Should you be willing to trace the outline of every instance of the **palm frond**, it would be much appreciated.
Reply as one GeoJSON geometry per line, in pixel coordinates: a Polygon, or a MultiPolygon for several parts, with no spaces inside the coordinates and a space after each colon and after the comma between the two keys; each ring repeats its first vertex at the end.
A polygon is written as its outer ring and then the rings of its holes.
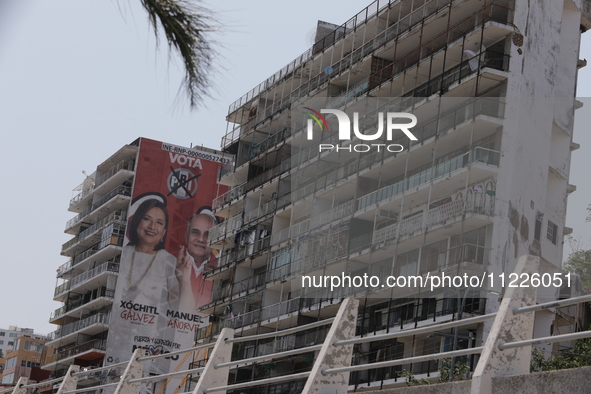
{"type": "Polygon", "coordinates": [[[215,52],[212,48],[207,34],[214,30],[214,22],[209,12],[188,0],[140,0],[142,5],[146,9],[150,23],[158,40],[161,27],[170,48],[176,50],[180,54],[185,70],[185,75],[181,87],[187,93],[191,109],[195,108],[202,104],[205,97],[209,96],[208,89],[210,85],[210,75],[212,71],[215,52]]]}

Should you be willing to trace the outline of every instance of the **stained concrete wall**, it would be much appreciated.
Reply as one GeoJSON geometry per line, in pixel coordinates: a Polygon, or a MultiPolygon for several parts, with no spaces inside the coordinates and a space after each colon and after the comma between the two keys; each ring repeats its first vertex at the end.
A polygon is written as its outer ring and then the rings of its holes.
{"type": "MultiPolygon", "coordinates": [[[[585,368],[570,369],[566,370],[499,377],[492,379],[492,392],[496,394],[510,393],[529,394],[537,394],[541,393],[550,394],[561,394],[565,393],[574,394],[589,394],[591,385],[591,367],[583,367],[585,368]]],[[[447,383],[409,387],[368,392],[366,394],[470,394],[471,381],[460,381],[462,382],[447,383]]]]}

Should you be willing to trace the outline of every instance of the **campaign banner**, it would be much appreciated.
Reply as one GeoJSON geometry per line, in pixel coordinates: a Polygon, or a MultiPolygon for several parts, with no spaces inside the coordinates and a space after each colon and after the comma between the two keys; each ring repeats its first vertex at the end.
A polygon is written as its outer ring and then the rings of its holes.
{"type": "MultiPolygon", "coordinates": [[[[217,266],[217,251],[210,250],[208,243],[209,230],[219,222],[213,214],[211,204],[218,192],[217,177],[221,166],[229,161],[226,157],[197,149],[185,148],[141,137],[132,194],[132,200],[128,212],[126,235],[120,262],[120,268],[111,316],[107,346],[106,365],[127,361],[135,349],[144,347],[149,355],[163,355],[193,346],[196,330],[210,323],[208,316],[198,313],[199,307],[210,302],[212,282],[204,279],[204,273],[217,266]]],[[[158,374],[186,369],[192,357],[190,353],[159,358],[144,365],[144,372],[158,374]]],[[[165,392],[172,392],[172,388],[167,387],[165,392]]]]}

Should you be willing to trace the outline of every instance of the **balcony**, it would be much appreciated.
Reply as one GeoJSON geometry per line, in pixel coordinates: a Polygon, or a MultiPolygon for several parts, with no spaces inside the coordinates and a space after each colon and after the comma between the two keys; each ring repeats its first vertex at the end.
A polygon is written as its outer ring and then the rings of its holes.
{"type": "Polygon", "coordinates": [[[225,193],[220,196],[216,197],[213,202],[212,205],[213,210],[215,211],[227,204],[243,195],[245,192],[246,182],[230,189],[229,191],[225,193]]]}
{"type": "Polygon", "coordinates": [[[290,313],[298,312],[300,309],[300,299],[298,298],[263,307],[261,309],[253,311],[227,319],[226,327],[239,328],[260,322],[263,324],[271,320],[290,313]]]}
{"type": "MultiPolygon", "coordinates": [[[[423,22],[423,20],[448,9],[447,1],[443,6],[433,1],[427,1],[416,8],[402,10],[397,17],[397,21],[348,55],[331,65],[333,71],[330,77],[324,73],[320,73],[310,79],[311,80],[289,94],[272,108],[266,108],[265,117],[269,116],[273,113],[280,111],[284,103],[295,97],[302,97],[309,94],[313,90],[331,78],[337,77],[342,71],[395,38],[413,29],[423,22]]],[[[228,110],[230,119],[236,111],[283,79],[288,78],[298,69],[304,66],[313,55],[323,51],[353,33],[380,12],[390,8],[397,2],[392,0],[376,0],[359,13],[344,24],[315,43],[313,47],[309,49],[275,74],[233,103],[228,110]]],[[[235,141],[240,137],[240,133],[234,130],[223,137],[222,146],[226,147],[235,141]]],[[[237,119],[231,121],[235,123],[243,123],[237,119]]]]}
{"type": "Polygon", "coordinates": [[[99,192],[104,189],[108,190],[109,188],[121,183],[132,176],[134,174],[135,164],[135,160],[123,160],[112,167],[104,173],[97,178],[95,184],[95,191],[99,192]]]}
{"type": "Polygon", "coordinates": [[[291,168],[291,159],[287,158],[289,159],[284,160],[277,166],[262,173],[247,181],[245,188],[246,192],[260,186],[274,178],[290,170],[291,168]]]}
{"type": "Polygon", "coordinates": [[[243,280],[230,285],[219,288],[214,291],[212,298],[212,303],[222,300],[230,296],[235,296],[242,293],[250,294],[265,285],[265,277],[267,273],[263,272],[247,278],[243,280]]]}
{"type": "Polygon", "coordinates": [[[349,218],[354,212],[355,204],[355,199],[332,208],[310,218],[301,221],[289,227],[273,233],[271,243],[274,245],[278,244],[288,239],[297,237],[303,234],[327,224],[334,226],[338,224],[342,221],[349,218]]]}
{"type": "Polygon", "coordinates": [[[73,259],[73,263],[72,267],[76,268],[81,265],[91,257],[93,256],[98,260],[100,259],[98,255],[100,254],[105,256],[100,256],[107,260],[120,253],[120,248],[123,244],[124,236],[122,232],[123,229],[119,229],[104,237],[101,241],[85,251],[77,255],[73,259]],[[116,248],[109,248],[113,246],[116,248]]]}
{"type": "MultiPolygon", "coordinates": [[[[346,179],[351,176],[369,168],[376,164],[381,164],[385,161],[381,154],[363,154],[359,160],[355,159],[345,163],[336,169],[325,174],[318,175],[314,181],[304,184],[298,186],[297,190],[292,191],[292,202],[296,202],[306,197],[327,189],[346,179]]],[[[455,119],[459,121],[465,118],[470,119],[472,110],[476,110],[481,115],[499,116],[498,111],[503,111],[503,104],[496,102],[482,101],[478,100],[477,102],[471,101],[468,105],[464,105],[445,115],[445,123],[441,122],[439,126],[435,126],[438,120],[432,120],[418,129],[422,134],[424,138],[430,138],[435,135],[439,135],[442,130],[446,131],[450,129],[444,127],[451,118],[455,119]]],[[[498,151],[496,164],[491,157],[491,165],[498,166],[498,151]]],[[[276,234],[277,242],[286,238],[276,234]]],[[[393,143],[398,143],[398,141],[393,141],[393,143]]]]}
{"type": "Polygon", "coordinates": [[[46,364],[42,367],[46,369],[53,364],[58,362],[61,364],[68,364],[73,363],[74,359],[81,359],[89,361],[93,361],[96,359],[102,358],[106,352],[106,340],[102,339],[95,339],[88,342],[65,349],[51,355],[46,358],[46,364]]]}
{"type": "Polygon", "coordinates": [[[210,273],[206,274],[206,278],[210,278],[214,274],[218,273],[230,267],[240,261],[264,251],[270,247],[271,241],[271,236],[267,236],[263,238],[255,240],[254,242],[250,242],[225,251],[219,261],[218,267],[210,273]]]}
{"type": "Polygon", "coordinates": [[[242,215],[238,215],[222,222],[215,226],[210,229],[209,238],[210,245],[215,245],[219,243],[225,239],[234,236],[241,229],[243,224],[243,220],[242,215]]]}
{"type": "MultiPolygon", "coordinates": [[[[459,304],[457,298],[427,298],[418,300],[402,299],[393,301],[394,306],[386,304],[383,309],[377,310],[374,306],[374,311],[358,316],[356,334],[361,336],[379,332],[383,330],[394,331],[398,329],[402,330],[412,328],[416,328],[418,323],[431,321],[434,323],[440,321],[440,318],[446,316],[453,317],[457,312],[459,304]]],[[[464,307],[463,312],[467,314],[478,315],[485,314],[486,298],[467,298],[464,307]]]]}
{"type": "MultiPolygon", "coordinates": [[[[92,292],[88,292],[84,295],[80,295],[68,301],[61,307],[55,310],[51,315],[49,321],[54,324],[63,324],[68,313],[76,310],[79,308],[93,307],[90,309],[100,309],[111,304],[115,291],[114,289],[106,289],[105,287],[101,287],[92,292]]],[[[75,313],[78,314],[79,310],[75,313]]]]}
{"type": "MultiPolygon", "coordinates": [[[[372,75],[366,80],[359,82],[327,106],[327,108],[338,108],[382,84],[407,72],[409,68],[428,63],[427,58],[433,60],[435,56],[442,54],[445,48],[460,47],[469,35],[481,27],[487,30],[485,47],[494,43],[494,39],[500,39],[509,32],[496,25],[512,26],[513,10],[500,4],[490,4],[485,7],[469,15],[432,38],[414,47],[415,49],[401,55],[398,59],[372,75]]],[[[447,5],[439,8],[432,2],[427,2],[423,7],[399,20],[384,31],[332,65],[332,72],[330,76],[321,72],[294,90],[290,94],[263,111],[259,125],[274,114],[289,107],[293,99],[307,96],[328,81],[337,77],[344,71],[349,70],[351,66],[393,40],[416,27],[419,28],[424,19],[448,11],[447,5]]],[[[488,59],[483,62],[479,59],[484,55],[480,54],[451,69],[420,88],[415,89],[415,94],[404,95],[412,97],[428,97],[435,93],[447,91],[449,87],[476,70],[473,66],[467,68],[467,62],[473,63],[477,58],[478,68],[489,67],[506,71],[508,67],[508,57],[487,51],[488,59]]],[[[223,139],[224,148],[254,130],[254,122],[251,118],[248,123],[253,125],[245,124],[227,134],[223,139]]],[[[338,29],[326,37],[339,33],[338,29]]],[[[421,74],[430,75],[428,70],[421,74]]],[[[262,151],[258,148],[254,153],[262,151]]]]}
{"type": "Polygon", "coordinates": [[[413,189],[437,179],[450,175],[456,171],[474,163],[481,163],[492,166],[498,167],[499,164],[500,152],[480,147],[478,147],[466,153],[455,157],[403,180],[387,186],[359,198],[357,204],[357,210],[363,210],[375,204],[400,195],[405,191],[413,189]]]}
{"type": "Polygon", "coordinates": [[[73,263],[72,258],[65,263],[60,266],[56,271],[56,277],[59,278],[67,278],[67,277],[71,272],[73,263]]]}
{"type": "Polygon", "coordinates": [[[72,279],[70,281],[66,282],[59,286],[57,286],[54,292],[54,300],[58,301],[62,301],[59,296],[63,295],[69,291],[74,289],[79,285],[87,283],[101,275],[101,274],[106,272],[115,273],[119,273],[119,263],[114,260],[108,261],[95,268],[76,276],[72,279]]]}
{"type": "Polygon", "coordinates": [[[63,245],[61,253],[67,255],[73,251],[70,249],[83,250],[96,243],[102,235],[102,230],[112,224],[118,224],[121,226],[125,226],[127,215],[126,210],[122,210],[113,212],[81,232],[74,238],[63,245]]]}
{"type": "Polygon", "coordinates": [[[66,223],[66,232],[70,231],[76,226],[82,223],[83,219],[90,223],[100,215],[106,213],[104,212],[99,213],[97,209],[101,207],[106,203],[111,202],[108,207],[103,207],[104,211],[111,212],[126,207],[129,201],[129,196],[131,196],[131,188],[127,186],[119,185],[93,203],[84,211],[77,215],[66,223]]]}
{"type": "Polygon", "coordinates": [[[280,209],[290,204],[291,202],[290,194],[288,194],[283,196],[276,199],[272,200],[265,204],[261,207],[258,207],[246,213],[244,217],[244,223],[248,224],[249,223],[263,219],[269,214],[271,214],[280,209]]]}
{"type": "Polygon", "coordinates": [[[437,226],[444,225],[451,221],[468,213],[480,214],[490,216],[494,215],[494,198],[487,201],[477,198],[480,195],[471,194],[466,199],[453,201],[428,210],[428,211],[410,217],[375,231],[372,238],[372,245],[378,245],[394,239],[416,234],[430,229],[437,226]]]}
{"type": "Polygon", "coordinates": [[[73,191],[80,191],[77,195],[73,197],[70,201],[68,210],[74,212],[78,212],[87,200],[92,194],[94,190],[94,179],[95,174],[90,175],[92,176],[87,176],[85,180],[78,186],[73,191]]]}
{"type": "Polygon", "coordinates": [[[48,342],[46,346],[59,344],[62,340],[74,333],[94,335],[105,330],[106,327],[109,323],[110,313],[97,313],[75,322],[62,326],[48,335],[50,342],[48,342]]]}
{"type": "Polygon", "coordinates": [[[483,246],[467,243],[464,244],[452,247],[444,251],[434,252],[424,251],[421,260],[420,273],[424,275],[430,272],[442,272],[448,270],[456,270],[461,264],[478,265],[482,268],[486,266],[489,262],[490,249],[483,246]]]}

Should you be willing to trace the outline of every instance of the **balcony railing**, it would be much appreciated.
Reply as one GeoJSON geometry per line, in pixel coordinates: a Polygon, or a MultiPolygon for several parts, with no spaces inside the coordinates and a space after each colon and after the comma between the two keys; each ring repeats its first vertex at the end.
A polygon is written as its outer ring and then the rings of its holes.
{"type": "Polygon", "coordinates": [[[119,185],[102,197],[92,204],[84,211],[77,215],[66,223],[66,230],[68,230],[87,216],[92,212],[101,206],[112,198],[117,195],[131,196],[131,188],[127,186],[119,185]]]}
{"type": "Polygon", "coordinates": [[[111,261],[105,262],[99,266],[91,270],[85,272],[75,277],[71,280],[55,288],[54,297],[84,282],[97,276],[106,271],[115,273],[119,272],[119,263],[113,260],[111,261]]]}
{"type": "Polygon", "coordinates": [[[73,263],[72,258],[65,263],[60,266],[56,271],[56,275],[58,278],[69,272],[72,268],[73,263]]]}
{"type": "Polygon", "coordinates": [[[127,218],[127,214],[126,210],[119,210],[112,213],[97,222],[83,231],[79,233],[78,238],[80,242],[87,238],[94,233],[98,232],[111,223],[115,222],[119,222],[125,224],[127,218]]]}
{"type": "Polygon", "coordinates": [[[459,264],[467,262],[484,266],[489,263],[489,257],[490,249],[483,246],[467,243],[452,247],[446,250],[431,253],[427,250],[423,249],[423,255],[421,259],[420,268],[421,275],[425,275],[429,272],[438,271],[442,271],[450,267],[455,267],[459,264]]]}
{"type": "Polygon", "coordinates": [[[231,163],[224,164],[220,169],[219,177],[220,179],[226,175],[232,173],[234,169],[235,165],[235,163],[233,162],[229,162],[231,163]]]}
{"type": "Polygon", "coordinates": [[[254,291],[265,284],[266,273],[264,272],[247,278],[243,280],[236,283],[219,288],[214,291],[212,298],[212,303],[221,300],[227,297],[239,294],[242,292],[247,291],[251,292],[254,291]]]}
{"type": "Polygon", "coordinates": [[[109,322],[110,314],[102,313],[98,313],[84,319],[71,323],[61,327],[49,335],[50,340],[54,340],[63,337],[72,333],[83,329],[94,324],[108,324],[109,322]]]}
{"type": "Polygon", "coordinates": [[[300,299],[294,299],[290,300],[263,307],[263,308],[227,319],[227,327],[231,327],[236,328],[245,326],[262,321],[268,320],[290,313],[299,311],[300,307],[300,299]]]}
{"type": "MultiPolygon", "coordinates": [[[[113,228],[110,234],[104,234],[104,230],[101,235],[102,237],[99,243],[75,256],[72,267],[76,265],[81,261],[97,252],[107,246],[111,245],[122,246],[123,240],[123,232],[124,226],[113,222],[113,228]]],[[[69,255],[70,249],[80,241],[78,236],[73,238],[62,246],[62,255],[69,255]]]]}
{"type": "MultiPolygon", "coordinates": [[[[512,25],[513,10],[505,6],[493,3],[475,12],[414,49],[371,76],[368,80],[362,82],[350,89],[327,107],[337,108],[343,105],[355,97],[359,96],[396,75],[426,59],[440,52],[454,40],[458,40],[482,24],[491,21],[512,25]]],[[[450,1],[437,2],[433,1],[428,1],[405,16],[400,15],[397,21],[382,32],[332,65],[332,72],[330,76],[323,72],[318,74],[294,90],[290,94],[266,108],[260,122],[264,122],[270,116],[288,107],[294,98],[304,97],[330,79],[338,76],[341,72],[350,68],[354,64],[398,36],[421,24],[424,19],[447,9],[450,1]]],[[[230,106],[229,114],[274,84],[276,74],[230,106]]],[[[250,120],[251,125],[243,125],[229,132],[223,139],[222,143],[224,147],[252,131],[255,123],[250,120]]],[[[314,45],[313,52],[322,50],[326,44],[332,45],[337,36],[341,37],[354,30],[347,30],[346,24],[331,33],[314,45]]],[[[480,65],[496,68],[500,66],[490,63],[480,65]]],[[[261,149],[256,149],[254,154],[260,153],[261,149]]],[[[375,2],[376,10],[381,6],[375,2]]],[[[502,61],[500,67],[506,69],[502,61]]],[[[440,81],[447,79],[442,77],[440,81]]],[[[266,149],[265,145],[260,147],[266,149]]]]}
{"type": "Polygon", "coordinates": [[[109,298],[114,298],[115,289],[106,289],[98,293],[92,298],[88,298],[81,296],[67,302],[61,307],[57,309],[51,314],[50,319],[51,320],[58,318],[62,316],[68,312],[86,304],[90,303],[95,300],[102,297],[109,298]]]}
{"type": "Polygon", "coordinates": [[[72,357],[90,350],[95,350],[106,351],[106,340],[100,339],[96,339],[91,341],[66,349],[47,357],[46,361],[46,365],[50,364],[57,361],[72,357]]]}
{"type": "Polygon", "coordinates": [[[109,246],[122,246],[124,237],[120,234],[118,234],[114,233],[110,234],[105,237],[98,243],[81,253],[75,256],[73,260],[73,266],[74,266],[103,249],[109,246]]]}
{"type": "Polygon", "coordinates": [[[218,197],[213,201],[212,206],[213,210],[216,210],[235,199],[243,195],[245,191],[246,182],[232,188],[227,192],[218,197]]]}
{"type": "Polygon", "coordinates": [[[210,242],[214,242],[222,238],[226,238],[232,236],[238,232],[242,228],[243,222],[242,215],[238,215],[222,222],[215,226],[210,229],[210,234],[209,236],[210,242]]]}
{"type": "Polygon", "coordinates": [[[449,220],[461,216],[465,213],[479,213],[487,215],[493,215],[494,211],[494,200],[486,201],[479,198],[477,194],[473,194],[465,199],[453,201],[428,210],[426,214],[424,213],[418,214],[375,231],[372,240],[372,244],[380,244],[396,238],[396,236],[401,237],[415,233],[425,228],[428,229],[436,225],[444,224],[449,220]]]}
{"type": "MultiPolygon", "coordinates": [[[[356,30],[364,24],[378,12],[388,7],[399,0],[376,0],[342,25],[316,42],[313,47],[309,49],[283,68],[230,105],[229,110],[230,114],[269,88],[275,83],[281,79],[291,74],[296,69],[305,63],[312,55],[321,51],[327,48],[356,30]]],[[[434,1],[428,1],[425,5],[412,10],[408,14],[399,16],[399,21],[390,28],[390,36],[395,37],[394,31],[400,34],[420,22],[424,18],[432,14],[437,7],[434,1]]],[[[448,4],[449,0],[443,3],[448,4]]]]}
{"type": "Polygon", "coordinates": [[[135,160],[123,160],[117,164],[112,167],[106,172],[97,179],[95,185],[95,189],[99,187],[103,183],[112,177],[119,172],[125,170],[134,171],[135,160]]]}
{"type": "Polygon", "coordinates": [[[247,181],[245,188],[247,192],[261,185],[277,176],[286,172],[291,169],[291,159],[289,158],[284,160],[277,166],[262,173],[247,181]]]}
{"type": "MultiPolygon", "coordinates": [[[[461,124],[473,116],[486,115],[493,117],[502,117],[504,112],[504,104],[497,99],[477,98],[461,104],[413,129],[415,135],[420,136],[420,140],[424,141],[461,124]]],[[[381,161],[381,156],[376,154],[367,154],[362,156],[359,161],[355,160],[345,164],[327,174],[318,176],[314,182],[299,187],[293,191],[292,201],[296,201],[315,192],[331,186],[344,179],[381,161]]],[[[292,168],[317,156],[309,149],[292,157],[292,168]],[[296,156],[303,159],[299,161],[295,161],[296,156]]],[[[372,128],[376,122],[375,117],[368,117],[362,119],[365,128],[372,128]]],[[[391,143],[403,143],[407,145],[408,141],[404,135],[400,140],[395,140],[391,143]]],[[[382,108],[376,110],[376,112],[387,109],[388,103],[385,103],[382,108]]]]}
{"type": "Polygon", "coordinates": [[[77,203],[90,195],[94,189],[94,180],[90,177],[88,177],[77,187],[73,190],[80,190],[80,192],[70,200],[69,206],[70,208],[77,203]]]}
{"type": "Polygon", "coordinates": [[[357,209],[362,210],[372,205],[401,194],[403,192],[418,187],[431,181],[451,174],[455,171],[465,167],[469,164],[478,162],[494,166],[498,166],[500,156],[500,152],[480,147],[477,148],[432,167],[403,180],[384,187],[376,191],[363,196],[358,199],[357,209]]]}
{"type": "MultiPolygon", "coordinates": [[[[458,300],[454,298],[438,298],[440,299],[427,298],[397,305],[393,305],[384,309],[358,316],[357,328],[356,335],[365,335],[390,328],[397,327],[401,329],[416,327],[416,324],[421,321],[431,320],[436,321],[437,317],[455,315],[458,309],[458,300]]],[[[485,314],[486,298],[469,298],[465,301],[463,312],[478,315],[485,314]]]]}
{"type": "Polygon", "coordinates": [[[71,281],[68,281],[56,287],[54,293],[54,297],[55,297],[65,292],[69,291],[71,285],[71,281]]]}
{"type": "Polygon", "coordinates": [[[291,198],[290,193],[276,199],[274,199],[265,204],[261,207],[258,207],[246,213],[245,216],[244,222],[247,223],[257,220],[264,216],[277,210],[282,208],[291,203],[291,198]]]}

